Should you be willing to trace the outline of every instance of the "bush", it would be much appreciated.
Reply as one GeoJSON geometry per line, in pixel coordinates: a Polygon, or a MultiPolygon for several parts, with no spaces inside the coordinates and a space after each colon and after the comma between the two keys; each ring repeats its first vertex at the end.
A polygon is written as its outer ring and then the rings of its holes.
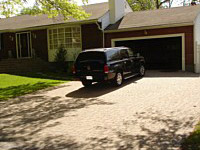
{"type": "Polygon", "coordinates": [[[67,54],[67,50],[66,49],[62,44],[58,49],[55,56],[55,61],[57,65],[58,69],[62,70],[60,71],[65,71],[65,73],[68,69],[67,60],[66,58],[67,54]]]}

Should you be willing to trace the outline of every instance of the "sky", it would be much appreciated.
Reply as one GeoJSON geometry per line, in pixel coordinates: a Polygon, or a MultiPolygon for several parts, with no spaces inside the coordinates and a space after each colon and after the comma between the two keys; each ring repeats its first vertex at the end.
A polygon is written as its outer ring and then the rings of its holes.
{"type": "MultiPolygon", "coordinates": [[[[88,0],[88,4],[100,3],[104,2],[108,2],[108,0],[88,0]]],[[[177,7],[181,5],[181,2],[184,0],[173,0],[173,4],[172,7],[177,7]]],[[[82,0],[72,0],[76,2],[77,2],[78,5],[83,5],[82,2],[82,0]]],[[[27,5],[29,6],[34,3],[34,0],[28,0],[29,3],[27,5]]]]}
{"type": "MultiPolygon", "coordinates": [[[[104,2],[108,2],[108,0],[88,0],[88,4],[100,3],[104,2]]],[[[180,1],[182,0],[174,0],[173,5],[173,7],[176,7],[180,5],[180,1]]],[[[82,0],[73,0],[79,4],[77,5],[82,5],[82,0]]],[[[30,4],[34,3],[34,0],[30,0],[28,1],[30,4]]]]}
{"type": "MultiPolygon", "coordinates": [[[[88,4],[100,3],[104,2],[108,2],[108,0],[88,0],[88,4]]],[[[173,2],[173,6],[171,7],[175,7],[180,6],[180,0],[174,0],[173,2]]],[[[80,5],[82,5],[82,0],[73,0],[75,1],[80,5]]]]}
{"type": "MultiPolygon", "coordinates": [[[[91,4],[98,3],[107,2],[109,0],[88,0],[88,3],[91,4]]],[[[73,1],[77,1],[80,6],[82,4],[82,0],[75,0],[73,1]]]]}

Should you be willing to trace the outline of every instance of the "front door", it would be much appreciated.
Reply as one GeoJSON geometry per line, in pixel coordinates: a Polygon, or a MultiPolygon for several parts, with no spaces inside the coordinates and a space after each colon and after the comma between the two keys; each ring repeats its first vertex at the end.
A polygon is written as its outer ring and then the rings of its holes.
{"type": "Polygon", "coordinates": [[[32,57],[31,44],[31,39],[30,32],[26,32],[24,33],[18,33],[16,34],[17,40],[17,57],[20,58],[28,58],[32,57]]]}

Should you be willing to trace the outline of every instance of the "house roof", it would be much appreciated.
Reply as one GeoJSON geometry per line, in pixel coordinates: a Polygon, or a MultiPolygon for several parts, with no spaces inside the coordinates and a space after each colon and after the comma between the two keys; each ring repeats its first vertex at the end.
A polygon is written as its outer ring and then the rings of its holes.
{"type": "Polygon", "coordinates": [[[155,26],[161,26],[177,24],[182,24],[189,23],[193,24],[195,20],[195,19],[200,11],[200,5],[195,5],[197,6],[189,6],[172,8],[166,9],[162,9],[145,11],[131,12],[127,14],[119,21],[115,24],[111,25],[106,28],[106,30],[114,30],[133,29],[143,28],[155,26]]]}
{"type": "MultiPolygon", "coordinates": [[[[48,18],[48,16],[46,15],[35,16],[27,15],[22,15],[20,16],[13,17],[2,19],[0,19],[0,31],[5,30],[12,30],[28,28],[41,26],[59,24],[73,22],[78,22],[82,20],[76,20],[72,18],[66,21],[65,22],[62,15],[61,17],[61,15],[55,18],[48,18]]],[[[108,3],[97,3],[99,4],[94,4],[83,6],[83,9],[88,13],[92,15],[90,17],[86,19],[86,21],[99,19],[101,17],[109,10],[108,3]]]]}

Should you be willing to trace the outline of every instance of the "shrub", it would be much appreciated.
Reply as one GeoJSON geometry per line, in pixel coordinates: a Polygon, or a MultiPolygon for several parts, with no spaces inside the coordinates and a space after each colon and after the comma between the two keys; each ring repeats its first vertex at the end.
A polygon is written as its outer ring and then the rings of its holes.
{"type": "Polygon", "coordinates": [[[55,56],[55,61],[57,65],[58,69],[60,69],[62,71],[67,71],[68,69],[67,64],[67,60],[66,58],[67,54],[67,50],[66,49],[62,44],[58,49],[55,56]]]}

